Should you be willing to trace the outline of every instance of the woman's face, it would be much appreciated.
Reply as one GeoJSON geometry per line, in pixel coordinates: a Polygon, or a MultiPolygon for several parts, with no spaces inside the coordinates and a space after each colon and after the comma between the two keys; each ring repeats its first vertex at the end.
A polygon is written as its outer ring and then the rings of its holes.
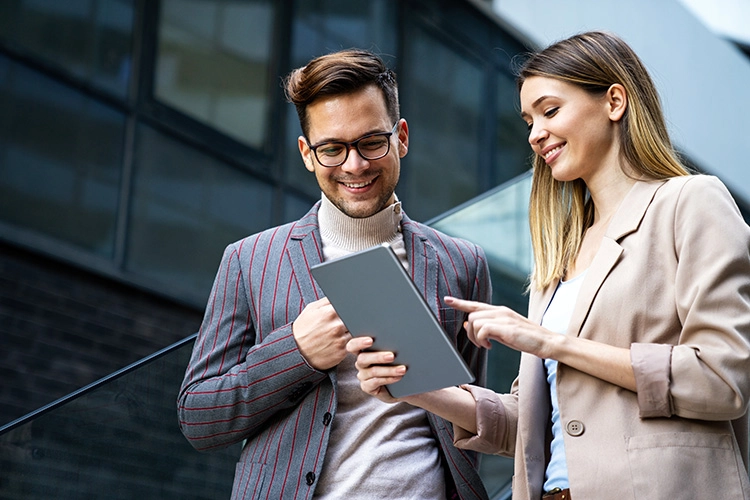
{"type": "Polygon", "coordinates": [[[609,92],[600,97],[594,96],[575,85],[553,78],[534,76],[525,79],[520,92],[521,116],[529,127],[529,142],[535,154],[542,157],[551,170],[554,178],[559,181],[570,181],[580,178],[587,182],[604,168],[617,165],[619,148],[616,123],[621,115],[613,115],[613,103],[609,92]]]}

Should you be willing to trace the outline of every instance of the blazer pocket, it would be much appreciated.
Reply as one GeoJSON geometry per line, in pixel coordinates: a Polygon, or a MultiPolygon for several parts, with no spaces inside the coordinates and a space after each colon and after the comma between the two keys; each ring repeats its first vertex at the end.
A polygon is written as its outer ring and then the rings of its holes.
{"type": "Polygon", "coordinates": [[[234,483],[231,496],[231,500],[243,500],[260,498],[266,487],[265,482],[265,472],[266,468],[265,464],[246,462],[237,462],[235,469],[234,483]]]}
{"type": "Polygon", "coordinates": [[[742,483],[740,474],[747,474],[738,467],[741,462],[735,449],[733,436],[726,434],[697,433],[677,432],[635,436],[626,439],[626,446],[634,492],[636,500],[651,499],[684,498],[695,495],[696,498],[716,498],[729,499],[742,498],[743,492],[742,483]]]}

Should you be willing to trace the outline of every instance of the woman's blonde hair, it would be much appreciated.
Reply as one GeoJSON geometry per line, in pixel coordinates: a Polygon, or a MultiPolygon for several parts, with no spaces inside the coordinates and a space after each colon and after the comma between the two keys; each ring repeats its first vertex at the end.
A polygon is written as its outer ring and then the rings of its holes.
{"type": "MultiPolygon", "coordinates": [[[[620,38],[610,33],[594,31],[579,34],[553,44],[528,58],[518,70],[517,85],[519,92],[527,77],[538,76],[553,78],[575,85],[595,96],[603,96],[612,84],[622,84],[627,94],[628,106],[621,120],[620,135],[621,155],[636,177],[651,179],[662,179],[689,174],[687,168],[681,163],[670,141],[657,91],[644,65],[632,49],[620,38]]],[[[530,285],[542,290],[562,277],[577,257],[585,229],[592,224],[594,211],[583,180],[564,182],[556,181],[542,158],[535,155],[530,204],[530,227],[535,263],[530,285]]]]}

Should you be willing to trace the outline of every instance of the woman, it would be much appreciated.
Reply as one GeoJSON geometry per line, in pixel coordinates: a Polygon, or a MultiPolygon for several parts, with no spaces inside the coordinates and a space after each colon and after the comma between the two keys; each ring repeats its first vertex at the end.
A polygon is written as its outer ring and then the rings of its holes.
{"type": "MultiPolygon", "coordinates": [[[[518,80],[522,117],[529,126],[529,142],[535,155],[530,220],[535,263],[530,286],[529,319],[503,307],[445,297],[446,305],[467,313],[466,330],[473,343],[489,348],[493,339],[522,352],[519,373],[508,395],[473,386],[449,388],[402,399],[446,418],[454,424],[456,447],[515,457],[513,499],[563,498],[568,499],[750,499],[747,465],[750,380],[750,232],[725,186],[715,177],[688,174],[671,146],[655,87],[639,58],[626,43],[610,33],[588,32],[560,41],[529,58],[520,69],[518,80]]],[[[358,354],[357,366],[362,390],[385,401],[393,401],[384,386],[400,379],[407,369],[390,365],[392,352],[362,352],[372,344],[368,337],[352,338],[347,349],[358,354]]]]}

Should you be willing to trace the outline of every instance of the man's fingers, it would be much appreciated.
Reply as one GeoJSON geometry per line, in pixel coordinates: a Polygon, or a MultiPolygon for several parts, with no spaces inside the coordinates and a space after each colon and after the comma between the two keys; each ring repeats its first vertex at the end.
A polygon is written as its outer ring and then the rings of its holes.
{"type": "Polygon", "coordinates": [[[373,352],[361,352],[357,355],[357,359],[355,365],[360,370],[379,365],[385,365],[389,366],[394,361],[395,357],[393,353],[385,351],[375,351],[373,352]]]}
{"type": "Polygon", "coordinates": [[[370,337],[353,337],[347,343],[346,349],[350,353],[356,355],[365,350],[371,347],[373,343],[373,339],[370,337]]]}

